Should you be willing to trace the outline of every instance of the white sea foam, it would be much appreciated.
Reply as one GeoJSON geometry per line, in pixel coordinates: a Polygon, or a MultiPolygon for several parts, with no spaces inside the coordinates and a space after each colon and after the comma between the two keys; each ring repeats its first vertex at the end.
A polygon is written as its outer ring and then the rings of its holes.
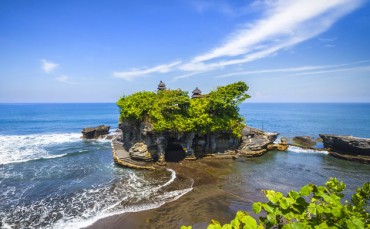
{"type": "Polygon", "coordinates": [[[125,207],[119,210],[109,212],[106,210],[110,210],[120,205],[121,205],[121,200],[113,205],[102,211],[98,214],[92,217],[88,218],[76,217],[72,219],[68,220],[62,220],[53,225],[53,229],[77,228],[84,228],[93,224],[99,220],[108,217],[125,213],[143,211],[158,208],[166,203],[174,201],[178,199],[193,189],[192,186],[190,188],[168,192],[164,193],[164,194],[157,197],[155,202],[146,204],[125,207]]]}
{"type": "Polygon", "coordinates": [[[61,157],[66,155],[57,155],[49,154],[46,148],[47,147],[65,143],[81,141],[79,133],[66,133],[64,134],[45,134],[23,135],[0,135],[0,163],[3,164],[16,163],[23,162],[45,158],[45,159],[61,157]]]}
{"type": "Polygon", "coordinates": [[[165,187],[172,183],[176,178],[176,172],[174,170],[167,168],[166,170],[170,172],[171,172],[171,176],[170,180],[165,183],[162,187],[165,187]]]}
{"type": "Polygon", "coordinates": [[[299,153],[315,153],[324,154],[328,154],[329,152],[324,150],[320,150],[306,149],[300,147],[294,146],[289,146],[288,150],[292,152],[299,153]]]}
{"type": "MultiPolygon", "coordinates": [[[[163,180],[151,179],[143,174],[131,171],[125,174],[123,179],[110,185],[103,185],[82,190],[69,197],[57,194],[50,195],[38,201],[25,205],[18,203],[14,203],[15,207],[3,212],[0,211],[0,217],[3,227],[14,228],[22,227],[31,228],[80,228],[89,226],[98,220],[107,217],[128,212],[136,212],[150,209],[157,208],[168,202],[174,201],[192,190],[194,181],[189,178],[188,182],[174,183],[177,181],[176,172],[170,169],[166,170],[171,173],[164,176],[168,179],[163,180]],[[170,187],[171,183],[175,185],[170,187]]],[[[8,197],[7,205],[14,204],[8,197]]],[[[16,193],[22,199],[24,194],[16,193]]],[[[9,190],[11,196],[15,190],[9,190]]]]}
{"type": "MultiPolygon", "coordinates": [[[[165,204],[165,203],[174,201],[178,199],[193,189],[193,185],[194,181],[192,180],[190,187],[188,188],[166,192],[160,190],[169,185],[175,181],[176,177],[176,172],[171,169],[167,169],[171,174],[170,179],[165,183],[156,187],[152,187],[150,184],[150,181],[146,180],[134,173],[130,173],[129,176],[130,178],[127,184],[130,186],[124,186],[132,190],[133,192],[124,198],[115,202],[109,206],[98,212],[95,212],[95,214],[86,214],[91,216],[89,217],[75,217],[72,219],[58,221],[57,223],[52,226],[56,229],[67,228],[83,228],[93,224],[100,219],[112,216],[130,212],[137,212],[157,208],[165,204]],[[143,200],[148,199],[146,198],[150,197],[150,203],[130,205],[128,206],[123,206],[122,203],[125,200],[129,198],[138,200],[139,204],[143,200]],[[131,195],[134,194],[135,196],[131,195]]],[[[127,193],[131,193],[127,189],[127,193]]]]}

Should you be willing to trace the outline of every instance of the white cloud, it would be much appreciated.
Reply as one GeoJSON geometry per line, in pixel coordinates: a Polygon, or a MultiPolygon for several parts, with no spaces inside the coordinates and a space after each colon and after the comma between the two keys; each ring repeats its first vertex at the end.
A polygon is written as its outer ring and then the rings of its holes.
{"type": "MultiPolygon", "coordinates": [[[[328,72],[331,71],[336,71],[336,69],[344,69],[339,67],[349,66],[353,66],[356,65],[370,62],[370,60],[361,60],[363,61],[359,61],[350,63],[331,65],[308,66],[303,66],[286,68],[270,69],[263,69],[247,71],[241,71],[228,73],[217,76],[216,78],[223,78],[237,76],[246,75],[244,76],[251,75],[260,74],[281,73],[285,73],[296,72],[299,74],[304,74],[308,72],[308,71],[319,70],[324,70],[328,72]]],[[[357,67],[355,68],[361,68],[361,66],[357,67]]],[[[348,68],[351,69],[353,68],[348,68]]]]}
{"type": "Polygon", "coordinates": [[[361,66],[345,68],[331,69],[330,70],[314,71],[304,72],[292,75],[290,76],[294,76],[311,75],[315,75],[328,73],[339,72],[349,72],[347,71],[356,72],[370,72],[370,65],[366,65],[368,66],[361,66]]]}
{"type": "MultiPolygon", "coordinates": [[[[167,73],[173,71],[195,72],[202,73],[206,71],[212,71],[234,65],[246,63],[277,54],[278,52],[286,49],[317,36],[326,31],[339,19],[359,7],[365,1],[361,0],[328,0],[322,1],[316,0],[312,1],[306,0],[277,0],[275,1],[262,1],[264,8],[261,18],[237,30],[229,36],[223,44],[203,54],[196,56],[189,61],[183,63],[179,62],[161,65],[152,68],[141,70],[135,70],[123,72],[115,72],[113,76],[129,80],[131,80],[136,77],[153,73],[167,73]]],[[[176,76],[175,79],[190,77],[189,73],[182,76],[176,76]]],[[[257,5],[261,5],[261,1],[257,1],[257,5]]],[[[197,5],[201,8],[202,5],[197,5]]]]}
{"type": "Polygon", "coordinates": [[[60,82],[65,83],[70,83],[70,77],[69,77],[65,75],[61,75],[55,78],[55,79],[60,82]]]}
{"type": "Polygon", "coordinates": [[[41,61],[41,68],[44,72],[48,74],[53,72],[59,65],[59,64],[43,59],[39,61],[41,61]]]}
{"type": "Polygon", "coordinates": [[[129,71],[114,72],[113,75],[115,77],[125,79],[130,81],[131,80],[136,77],[147,75],[153,73],[167,73],[174,70],[174,67],[177,66],[182,63],[181,61],[177,61],[169,64],[159,65],[155,67],[146,69],[133,69],[129,71]]]}
{"type": "Polygon", "coordinates": [[[244,63],[268,56],[278,51],[292,46],[316,36],[330,28],[333,23],[343,16],[360,6],[362,0],[332,0],[318,1],[296,0],[281,0],[267,3],[269,6],[265,17],[237,31],[228,38],[224,44],[206,53],[193,58],[192,63],[203,63],[213,61],[224,57],[228,60],[204,65],[212,70],[216,64],[219,67],[235,64],[244,63]]]}
{"type": "Polygon", "coordinates": [[[339,38],[335,37],[331,37],[333,38],[318,38],[319,41],[324,42],[332,42],[337,40],[339,38]]]}
{"type": "Polygon", "coordinates": [[[343,69],[359,69],[363,68],[363,66],[359,66],[348,68],[344,68],[342,67],[349,66],[353,66],[370,62],[370,60],[360,60],[362,61],[358,61],[350,63],[342,64],[328,65],[308,66],[304,66],[285,68],[266,69],[262,69],[250,71],[242,71],[232,72],[220,75],[215,78],[223,78],[237,76],[242,76],[261,74],[282,73],[289,73],[293,72],[298,73],[295,75],[304,75],[315,70],[323,70],[321,71],[314,71],[317,72],[328,72],[343,71],[343,69]]]}

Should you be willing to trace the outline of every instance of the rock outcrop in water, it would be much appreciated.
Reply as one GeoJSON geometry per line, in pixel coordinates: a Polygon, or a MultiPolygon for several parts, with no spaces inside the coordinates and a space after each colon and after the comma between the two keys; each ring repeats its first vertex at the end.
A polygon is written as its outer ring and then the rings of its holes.
{"type": "Polygon", "coordinates": [[[330,154],[337,157],[349,160],[365,162],[370,163],[370,138],[361,138],[350,136],[343,136],[328,134],[320,134],[320,136],[323,140],[324,147],[330,149],[330,154]]]}
{"type": "Polygon", "coordinates": [[[147,121],[141,123],[125,121],[119,126],[122,131],[122,141],[127,151],[130,152],[132,159],[150,161],[179,161],[187,158],[201,157],[210,154],[218,154],[232,151],[236,152],[239,146],[240,139],[235,137],[230,133],[209,134],[203,135],[199,133],[192,132],[188,133],[181,133],[168,131],[162,132],[154,132],[151,123],[147,121]]]}
{"type": "Polygon", "coordinates": [[[122,136],[120,141],[123,147],[130,154],[131,163],[135,163],[135,161],[156,162],[161,165],[165,162],[176,162],[185,159],[210,158],[217,158],[221,159],[230,158],[236,158],[240,156],[252,157],[261,155],[269,150],[287,150],[288,145],[286,143],[276,144],[272,144],[276,139],[279,133],[270,133],[254,128],[246,126],[241,133],[241,138],[236,137],[229,133],[212,133],[203,135],[199,133],[193,133],[159,132],[153,131],[151,123],[147,121],[139,123],[126,121],[120,124],[119,128],[122,130],[122,136]]]}
{"type": "MultiPolygon", "coordinates": [[[[273,144],[272,143],[277,139],[278,133],[271,133],[262,131],[262,130],[246,126],[246,127],[243,128],[242,133],[242,140],[240,145],[238,151],[241,155],[248,157],[260,156],[268,150],[269,150],[268,146],[273,144]]],[[[271,145],[269,149],[272,149],[271,145]]]]}
{"type": "MultiPolygon", "coordinates": [[[[259,156],[270,149],[286,149],[288,145],[270,145],[277,139],[278,133],[270,133],[250,127],[245,127],[244,119],[239,113],[238,105],[251,96],[247,95],[248,86],[242,81],[219,87],[205,95],[197,88],[193,91],[193,95],[189,97],[188,93],[179,89],[175,90],[167,89],[165,85],[161,80],[156,92],[138,92],[128,96],[122,96],[117,103],[120,108],[120,128],[122,132],[121,144],[125,151],[122,155],[123,161],[132,163],[133,161],[163,165],[167,162],[175,162],[187,159],[194,160],[198,158],[235,158],[239,156],[259,156]]],[[[116,138],[117,143],[112,146],[120,145],[116,138]]]]}
{"type": "Polygon", "coordinates": [[[110,126],[100,125],[101,126],[93,127],[84,128],[81,132],[83,134],[83,138],[88,139],[97,139],[102,136],[104,135],[108,135],[109,133],[110,126]]]}
{"type": "Polygon", "coordinates": [[[306,136],[297,136],[292,139],[293,143],[292,145],[293,145],[305,148],[310,148],[315,146],[316,145],[316,141],[311,138],[312,137],[306,136]]]}

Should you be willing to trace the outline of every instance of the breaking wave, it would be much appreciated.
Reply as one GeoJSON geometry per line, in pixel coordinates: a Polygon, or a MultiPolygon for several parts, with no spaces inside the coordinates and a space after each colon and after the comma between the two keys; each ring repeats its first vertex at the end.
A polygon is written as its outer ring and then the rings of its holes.
{"type": "Polygon", "coordinates": [[[294,146],[289,146],[288,150],[292,152],[299,153],[314,153],[325,154],[329,154],[329,152],[325,150],[319,150],[309,149],[305,149],[300,147],[294,146]]]}
{"type": "MultiPolygon", "coordinates": [[[[81,139],[81,133],[64,133],[62,134],[45,134],[23,135],[0,135],[0,165],[15,163],[19,163],[37,160],[50,159],[73,155],[86,152],[88,150],[81,150],[80,148],[76,148],[73,152],[73,146],[68,147],[68,143],[81,143],[86,140],[81,139]],[[60,150],[51,150],[52,147],[59,147],[62,149],[72,149],[72,152],[66,153],[60,153],[60,150]]],[[[98,144],[106,142],[110,142],[110,140],[102,139],[96,140],[89,140],[90,144],[98,144]]]]}
{"type": "Polygon", "coordinates": [[[89,189],[85,189],[79,192],[69,196],[65,196],[57,194],[50,195],[40,200],[24,205],[18,203],[14,210],[10,208],[6,211],[0,211],[0,216],[2,227],[7,228],[80,228],[88,226],[100,219],[111,216],[128,212],[134,212],[157,208],[168,202],[176,200],[192,190],[193,186],[193,180],[188,178],[180,178],[176,176],[176,172],[168,168],[165,173],[160,176],[166,176],[166,179],[153,179],[142,174],[138,174],[132,171],[125,175],[125,177],[117,182],[113,182],[108,185],[93,187],[89,189]]]}
{"type": "Polygon", "coordinates": [[[65,154],[53,154],[49,152],[48,147],[56,146],[67,143],[71,143],[81,141],[81,134],[77,133],[67,133],[63,134],[45,134],[23,135],[0,135],[0,163],[2,164],[17,163],[31,161],[31,160],[46,159],[56,158],[65,156],[65,154]]]}

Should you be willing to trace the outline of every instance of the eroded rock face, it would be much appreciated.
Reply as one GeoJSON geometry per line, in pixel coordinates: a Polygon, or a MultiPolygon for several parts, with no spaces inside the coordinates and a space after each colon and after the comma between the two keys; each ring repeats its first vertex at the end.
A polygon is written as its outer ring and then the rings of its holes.
{"type": "Polygon", "coordinates": [[[160,132],[155,132],[150,122],[146,121],[140,123],[138,122],[128,122],[126,121],[119,126],[122,131],[122,141],[128,151],[137,143],[140,142],[145,143],[155,162],[156,161],[162,162],[167,158],[177,158],[174,154],[178,151],[179,154],[185,154],[185,158],[197,158],[209,153],[224,153],[231,149],[237,149],[240,143],[240,139],[227,133],[212,133],[205,135],[193,132],[184,133],[180,133],[168,131],[160,132]],[[171,155],[165,155],[169,152],[171,155]]]}
{"type": "Polygon", "coordinates": [[[83,134],[83,138],[88,139],[96,139],[103,135],[105,135],[109,134],[109,132],[110,126],[100,125],[101,126],[93,127],[84,128],[81,132],[83,134]]]}
{"type": "Polygon", "coordinates": [[[320,136],[323,140],[324,146],[325,148],[329,148],[333,151],[340,153],[352,155],[357,155],[370,156],[370,138],[359,138],[351,136],[343,136],[328,134],[320,134],[320,136]]]}
{"type": "MultiPolygon", "coordinates": [[[[175,161],[190,158],[209,157],[209,154],[226,155],[231,158],[235,158],[237,154],[245,156],[260,156],[268,150],[267,146],[276,140],[278,133],[269,133],[255,128],[245,127],[240,138],[234,136],[230,133],[211,133],[203,135],[195,132],[184,133],[170,132],[172,131],[157,132],[153,131],[153,127],[149,121],[137,122],[130,122],[126,121],[119,126],[122,131],[122,141],[124,146],[130,153],[130,157],[135,160],[148,161],[152,160],[161,163],[165,161],[175,161]],[[229,155],[231,151],[235,153],[229,155]]],[[[282,149],[283,145],[278,148],[282,149]]]]}
{"type": "Polygon", "coordinates": [[[273,143],[276,139],[278,135],[278,133],[265,132],[259,129],[254,128],[246,126],[242,131],[242,141],[238,150],[238,152],[242,155],[247,157],[254,156],[259,156],[266,152],[268,149],[268,145],[273,143]]]}
{"type": "Polygon", "coordinates": [[[146,161],[153,161],[152,155],[151,154],[148,150],[148,146],[143,142],[137,142],[139,143],[135,143],[129,150],[130,157],[135,160],[146,161]]]}
{"type": "Polygon", "coordinates": [[[280,142],[282,143],[270,144],[268,145],[267,148],[269,150],[287,151],[289,147],[288,143],[284,142],[280,142]]]}

